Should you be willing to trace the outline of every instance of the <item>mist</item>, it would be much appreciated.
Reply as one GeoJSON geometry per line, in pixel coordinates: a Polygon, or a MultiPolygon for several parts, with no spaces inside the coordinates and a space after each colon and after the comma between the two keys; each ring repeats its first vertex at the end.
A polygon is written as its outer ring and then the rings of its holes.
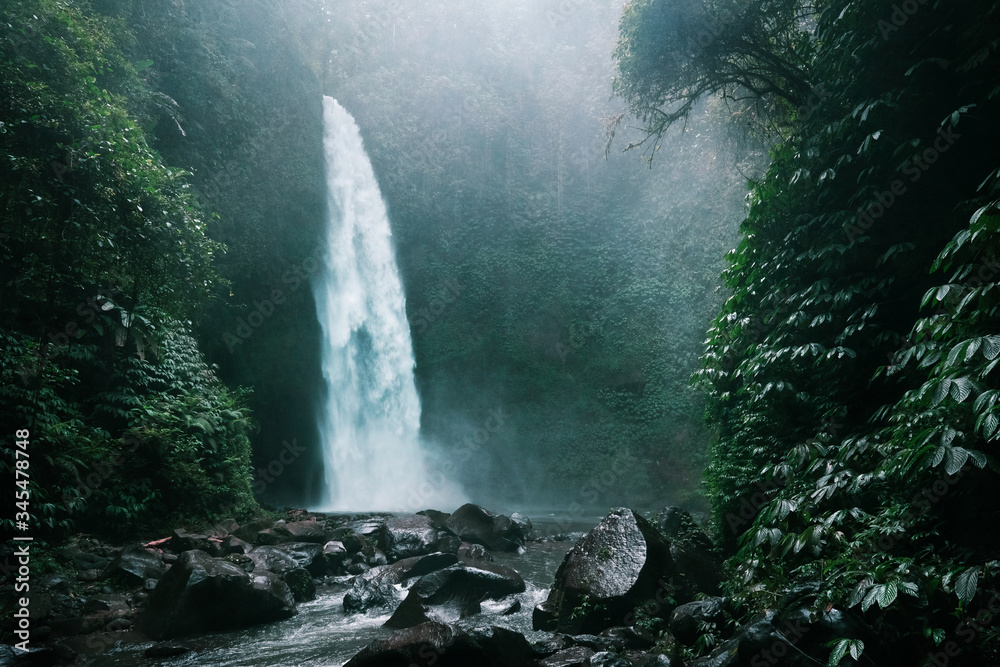
{"type": "Polygon", "coordinates": [[[424,441],[476,502],[503,510],[585,507],[590,511],[621,504],[651,508],[671,501],[703,510],[698,487],[709,435],[701,424],[701,403],[689,385],[709,321],[721,301],[715,286],[743,208],[742,178],[732,158],[718,155],[728,125],[723,112],[706,105],[688,127],[666,137],[651,165],[640,150],[623,150],[638,134],[623,123],[609,147],[609,125],[625,108],[612,94],[613,58],[622,3],[358,2],[326,4],[331,47],[324,87],[356,117],[389,210],[414,345],[424,441]]]}

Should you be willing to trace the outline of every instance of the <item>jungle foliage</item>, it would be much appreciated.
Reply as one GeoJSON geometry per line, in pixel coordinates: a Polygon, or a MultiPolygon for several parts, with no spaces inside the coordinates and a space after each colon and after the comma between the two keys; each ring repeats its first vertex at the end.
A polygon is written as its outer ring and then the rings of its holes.
{"type": "MultiPolygon", "coordinates": [[[[754,609],[768,607],[775,591],[791,585],[818,584],[819,604],[849,609],[873,629],[902,664],[917,664],[955,632],[955,619],[973,615],[988,602],[1000,568],[1000,544],[992,528],[1000,517],[996,456],[998,424],[997,245],[998,146],[998,6],[991,2],[894,2],[837,0],[815,6],[801,2],[801,11],[815,12],[815,21],[798,29],[794,58],[786,52],[781,59],[799,69],[818,95],[780,120],[767,175],[751,183],[749,211],[723,276],[729,295],[710,332],[698,381],[708,396],[708,420],[720,435],[709,456],[708,483],[716,526],[731,550],[732,592],[754,609]]],[[[619,84],[654,136],[672,112],[670,91],[699,92],[656,59],[639,59],[662,46],[647,32],[666,8],[679,12],[685,3],[651,0],[624,14],[619,52],[619,84]]],[[[963,665],[996,660],[997,631],[979,627],[974,644],[962,652],[963,665]]],[[[773,46],[786,43],[788,29],[778,20],[775,34],[746,33],[773,46]]],[[[726,37],[713,44],[723,59],[741,57],[726,37]]],[[[693,56],[680,69],[713,78],[693,56]]],[[[708,12],[713,3],[693,3],[708,12]]],[[[748,13],[766,3],[748,3],[748,13]]]]}

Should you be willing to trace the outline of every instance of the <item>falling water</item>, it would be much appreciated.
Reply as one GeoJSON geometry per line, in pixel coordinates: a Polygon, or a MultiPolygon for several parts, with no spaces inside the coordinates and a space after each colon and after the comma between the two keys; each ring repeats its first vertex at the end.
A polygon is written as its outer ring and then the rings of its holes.
{"type": "Polygon", "coordinates": [[[414,381],[414,358],[401,281],[395,260],[388,217],[359,129],[352,116],[333,98],[324,97],[324,135],[329,217],[326,268],[313,287],[323,334],[322,365],[329,395],[319,420],[327,492],[321,510],[413,510],[436,505],[446,507],[459,500],[452,484],[437,470],[432,470],[419,439],[420,405],[414,381]]]}

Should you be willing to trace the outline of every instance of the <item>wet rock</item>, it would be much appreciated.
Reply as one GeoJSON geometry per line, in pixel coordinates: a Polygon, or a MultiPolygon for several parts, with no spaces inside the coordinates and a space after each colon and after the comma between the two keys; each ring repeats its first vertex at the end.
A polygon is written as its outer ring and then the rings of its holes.
{"type": "Polygon", "coordinates": [[[359,555],[363,558],[364,562],[368,567],[373,568],[383,566],[388,563],[388,559],[384,552],[370,544],[359,552],[359,555]]]}
{"type": "Polygon", "coordinates": [[[521,551],[524,547],[524,537],[519,526],[508,517],[490,512],[479,506],[470,503],[462,506],[447,519],[445,527],[466,541],[481,544],[492,550],[505,551],[521,551]]]}
{"type": "Polygon", "coordinates": [[[458,552],[459,557],[463,562],[494,561],[493,557],[485,547],[479,544],[474,544],[463,542],[460,546],[458,552]]]}
{"type": "Polygon", "coordinates": [[[290,533],[281,526],[277,526],[259,531],[253,541],[255,545],[266,546],[271,546],[294,541],[290,533]]]}
{"type": "Polygon", "coordinates": [[[376,579],[393,584],[399,584],[410,578],[421,576],[444,569],[458,563],[458,558],[452,553],[435,553],[400,560],[392,564],[375,568],[364,574],[365,578],[376,579]]]}
{"type": "Polygon", "coordinates": [[[348,662],[344,667],[409,667],[414,664],[441,667],[522,667],[531,664],[532,655],[530,646],[523,636],[518,633],[498,627],[475,628],[465,632],[455,630],[444,624],[431,621],[406,629],[395,632],[386,639],[373,642],[348,662]]]}
{"type": "Polygon", "coordinates": [[[455,643],[459,652],[466,651],[470,654],[479,654],[486,662],[475,663],[497,667],[519,667],[529,664],[534,655],[531,647],[523,635],[511,630],[495,626],[481,628],[474,628],[458,634],[455,643]]]}
{"type": "Polygon", "coordinates": [[[635,667],[676,667],[675,663],[667,656],[662,654],[647,654],[641,658],[635,667]]]}
{"type": "Polygon", "coordinates": [[[327,563],[323,545],[310,542],[296,542],[277,545],[270,547],[288,555],[294,562],[297,567],[305,568],[314,576],[321,576],[326,573],[327,563]]]}
{"type": "Polygon", "coordinates": [[[255,563],[254,572],[259,572],[264,570],[279,574],[286,572],[299,566],[295,559],[289,554],[274,545],[264,545],[254,549],[246,555],[255,563]]]}
{"type": "Polygon", "coordinates": [[[655,524],[657,528],[666,539],[672,542],[687,544],[705,551],[716,551],[715,547],[711,540],[687,511],[674,506],[666,506],[657,513],[655,524]]]}
{"type": "Polygon", "coordinates": [[[511,615],[516,613],[522,609],[522,605],[520,600],[515,600],[510,606],[501,613],[501,615],[506,616],[511,615]]]}
{"type": "Polygon", "coordinates": [[[651,648],[655,642],[644,636],[639,634],[633,627],[621,626],[604,629],[599,636],[613,638],[621,641],[625,649],[640,650],[651,648]]]}
{"type": "Polygon", "coordinates": [[[392,559],[396,560],[435,552],[452,551],[452,547],[459,543],[451,532],[440,528],[428,516],[422,515],[405,516],[388,517],[385,525],[387,536],[386,552],[392,559]]]}
{"type": "Polygon", "coordinates": [[[350,554],[354,553],[369,544],[375,548],[385,549],[388,542],[388,536],[385,519],[373,518],[348,522],[335,531],[334,539],[342,541],[350,554]],[[360,546],[356,545],[360,540],[360,546]]]}
{"type": "Polygon", "coordinates": [[[212,541],[207,535],[191,533],[182,528],[174,529],[171,537],[166,544],[169,549],[177,553],[196,549],[204,551],[214,556],[219,554],[219,541],[212,541]]]}
{"type": "Polygon", "coordinates": [[[222,541],[219,547],[219,552],[222,557],[230,554],[246,554],[253,550],[253,545],[233,535],[227,535],[222,541]]]}
{"type": "Polygon", "coordinates": [[[75,567],[80,570],[103,570],[111,563],[111,559],[96,555],[96,554],[85,552],[81,552],[72,557],[72,561],[75,567]]]}
{"type": "Polygon", "coordinates": [[[525,590],[524,583],[520,576],[510,568],[492,564],[484,564],[475,567],[458,565],[424,576],[409,589],[405,598],[385,625],[391,628],[405,628],[430,620],[450,622],[479,613],[481,609],[480,602],[484,598],[496,599],[525,590]]]}
{"type": "Polygon", "coordinates": [[[427,509],[418,512],[415,514],[428,517],[438,528],[443,527],[445,523],[450,516],[450,514],[431,509],[427,509]]]}
{"type": "MultiPolygon", "coordinates": [[[[433,622],[429,622],[396,632],[385,639],[374,641],[348,661],[344,667],[408,667],[412,664],[426,663],[428,656],[438,657],[447,655],[449,649],[454,643],[454,631],[447,625],[433,622]]],[[[436,660],[440,664],[446,664],[436,660]]]]}
{"type": "Polygon", "coordinates": [[[233,531],[233,535],[246,542],[257,545],[262,543],[257,541],[260,532],[271,528],[275,525],[273,521],[265,519],[261,519],[252,521],[240,526],[237,530],[233,531]]]}
{"type": "Polygon", "coordinates": [[[219,520],[209,531],[209,535],[215,537],[222,539],[238,530],[240,526],[234,518],[230,517],[219,520]]]}
{"type": "Polygon", "coordinates": [[[547,600],[536,608],[532,623],[536,630],[557,630],[571,634],[596,633],[610,626],[630,625],[637,607],[647,608],[654,604],[656,612],[665,615],[671,610],[668,606],[670,599],[691,600],[691,591],[678,589],[673,583],[679,576],[670,553],[669,544],[651,524],[631,510],[620,508],[614,510],[570,550],[558,570],[547,600]]]}
{"type": "Polygon", "coordinates": [[[625,648],[625,641],[619,637],[604,635],[581,634],[570,637],[571,645],[578,646],[583,646],[597,652],[622,652],[625,648]]]}
{"type": "Polygon", "coordinates": [[[519,512],[515,512],[510,515],[511,521],[519,526],[523,537],[526,540],[534,540],[536,536],[534,533],[532,522],[527,516],[519,512]]]}
{"type": "Polygon", "coordinates": [[[273,574],[265,571],[248,574],[235,565],[222,559],[214,558],[202,551],[192,550],[183,553],[149,597],[147,608],[141,619],[142,630],[154,640],[191,634],[236,629],[287,618],[296,613],[294,599],[288,585],[273,574]]]}
{"type": "Polygon", "coordinates": [[[312,576],[309,571],[300,567],[288,571],[283,574],[281,578],[287,584],[293,595],[295,602],[313,601],[316,597],[316,587],[312,576]]]}
{"type": "Polygon", "coordinates": [[[594,654],[584,663],[588,667],[632,667],[631,663],[615,653],[607,651],[603,651],[594,654]]]}
{"type": "MultiPolygon", "coordinates": [[[[738,652],[738,640],[729,640],[716,649],[711,655],[701,658],[699,658],[687,663],[687,667],[745,667],[750,664],[742,660],[738,652]]],[[[770,666],[772,663],[764,662],[770,666]]]]}
{"type": "Polygon", "coordinates": [[[669,506],[661,509],[656,518],[656,527],[671,545],[671,555],[675,562],[678,570],[691,588],[698,592],[710,595],[718,594],[721,577],[722,559],[717,549],[710,539],[688,512],[677,507],[669,506]]]}
{"type": "Polygon", "coordinates": [[[322,545],[328,541],[326,528],[324,524],[314,519],[291,522],[284,524],[284,529],[289,535],[294,542],[307,542],[322,545]]]}
{"type": "Polygon", "coordinates": [[[234,564],[247,573],[253,572],[256,567],[256,563],[253,559],[246,555],[238,553],[233,553],[224,557],[225,560],[234,564]]]}
{"type": "Polygon", "coordinates": [[[724,612],[727,608],[728,599],[718,597],[681,604],[675,608],[671,614],[669,623],[670,631],[679,642],[686,646],[694,646],[698,638],[702,634],[700,626],[704,623],[715,623],[720,630],[725,626],[724,612]]]}
{"type": "Polygon", "coordinates": [[[554,634],[542,640],[539,640],[532,643],[532,650],[538,656],[543,657],[547,657],[572,646],[572,642],[570,636],[559,634],[554,634]]]}
{"type": "Polygon", "coordinates": [[[584,667],[589,659],[594,655],[594,651],[588,648],[579,646],[575,646],[558,652],[550,656],[538,661],[539,667],[584,667]]]}
{"type": "Polygon", "coordinates": [[[346,566],[346,570],[349,574],[356,575],[363,575],[371,569],[368,565],[363,562],[348,562],[346,566]]]}
{"type": "Polygon", "coordinates": [[[149,658],[169,658],[188,653],[192,651],[190,647],[179,644],[167,642],[159,642],[149,647],[145,650],[144,655],[149,658]]]}
{"type": "Polygon", "coordinates": [[[120,552],[104,571],[104,578],[110,578],[126,586],[142,586],[146,579],[160,579],[165,575],[166,569],[157,553],[140,547],[128,547],[120,552]]]}
{"type": "Polygon", "coordinates": [[[343,543],[339,541],[329,541],[323,545],[323,553],[325,557],[328,570],[334,572],[338,572],[342,568],[347,557],[348,553],[343,543]]]}
{"type": "Polygon", "coordinates": [[[376,608],[388,608],[393,606],[398,602],[399,598],[396,590],[390,582],[377,579],[369,579],[360,576],[354,582],[351,589],[346,594],[343,601],[343,605],[346,613],[360,613],[376,608]]]}
{"type": "Polygon", "coordinates": [[[477,588],[484,590],[490,598],[495,599],[508,595],[520,593],[526,591],[526,586],[520,574],[511,568],[500,564],[484,562],[480,562],[472,564],[464,564],[463,569],[475,577],[477,588]]]}

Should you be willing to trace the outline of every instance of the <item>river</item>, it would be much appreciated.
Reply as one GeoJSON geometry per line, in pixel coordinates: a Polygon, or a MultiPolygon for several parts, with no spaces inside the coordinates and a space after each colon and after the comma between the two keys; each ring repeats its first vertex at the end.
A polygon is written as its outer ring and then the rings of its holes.
{"type": "MultiPolygon", "coordinates": [[[[389,635],[390,631],[381,627],[393,610],[379,610],[364,614],[344,614],[343,599],[346,591],[320,592],[316,600],[298,604],[298,615],[287,620],[234,632],[217,633],[177,639],[174,643],[194,647],[194,651],[174,658],[155,660],[156,664],[172,667],[202,666],[225,667],[275,666],[340,667],[371,641],[389,635]]],[[[532,516],[537,534],[549,536],[559,533],[570,533],[574,539],[561,541],[534,541],[527,543],[524,554],[493,552],[495,562],[512,567],[520,573],[526,584],[526,592],[497,601],[484,601],[480,614],[458,621],[458,628],[495,625],[523,633],[530,641],[549,635],[532,631],[531,618],[534,606],[544,600],[559,565],[578,537],[600,521],[600,517],[576,518],[571,523],[562,518],[558,522],[555,514],[532,516]],[[506,616],[501,613],[510,607],[515,598],[521,601],[521,610],[506,616]]],[[[155,662],[142,654],[151,643],[122,643],[99,655],[90,657],[84,664],[100,667],[122,667],[155,662]]]]}

